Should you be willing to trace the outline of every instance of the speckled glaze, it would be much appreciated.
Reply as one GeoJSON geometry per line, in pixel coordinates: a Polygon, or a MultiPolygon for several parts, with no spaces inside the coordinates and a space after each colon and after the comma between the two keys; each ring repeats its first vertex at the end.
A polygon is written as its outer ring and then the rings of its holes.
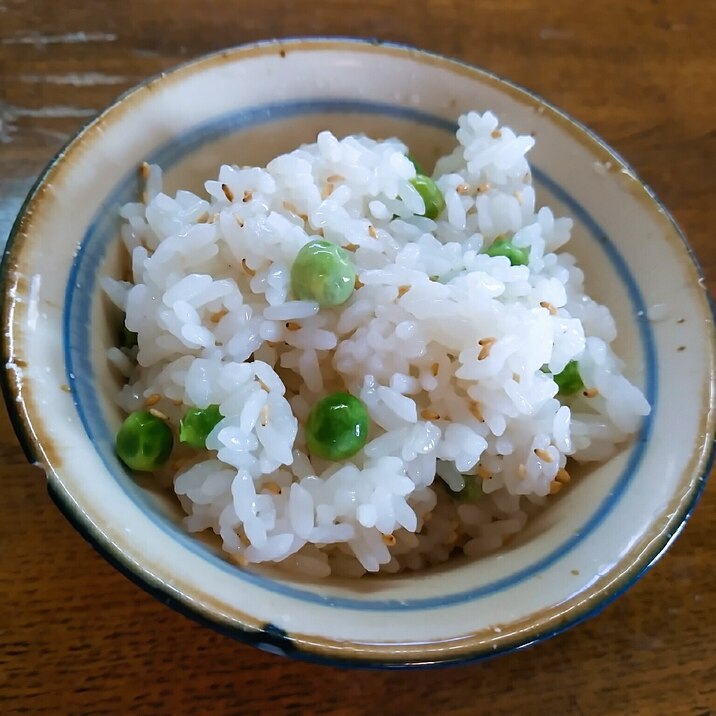
{"type": "Polygon", "coordinates": [[[714,326],[709,300],[689,248],[666,211],[621,159],[588,131],[536,97],[480,70],[412,49],[353,41],[308,39],[266,43],[229,50],[185,65],[128,93],[85,128],[49,166],[30,195],[15,225],[3,262],[4,391],[14,425],[29,459],[45,470],[50,494],[64,513],[104,556],[140,585],[179,610],[226,633],[273,652],[333,663],[393,667],[429,665],[481,658],[524,646],[552,635],[598,611],[627,588],[660,556],[683,526],[708,474],[714,439],[714,326]],[[259,164],[328,128],[339,134],[365,132],[375,136],[399,135],[426,165],[452,146],[451,129],[458,115],[468,109],[492,110],[519,132],[536,132],[537,144],[531,156],[539,200],[576,219],[571,250],[587,272],[587,291],[610,306],[619,327],[618,351],[625,358],[628,376],[642,386],[655,408],[638,436],[606,464],[582,470],[565,491],[500,553],[475,561],[462,560],[419,574],[315,582],[282,576],[268,568],[243,570],[224,560],[215,542],[186,535],[176,501],[126,474],[112,452],[112,437],[121,419],[111,400],[116,386],[102,357],[116,329],[96,283],[99,274],[120,272],[122,259],[116,240],[118,206],[138,195],[137,165],[147,159],[165,166],[167,189],[196,188],[222,163],[259,164]]]}

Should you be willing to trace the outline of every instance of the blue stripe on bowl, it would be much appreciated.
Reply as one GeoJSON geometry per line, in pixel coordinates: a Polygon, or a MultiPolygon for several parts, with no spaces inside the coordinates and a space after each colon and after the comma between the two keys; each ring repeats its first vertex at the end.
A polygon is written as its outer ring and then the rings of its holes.
{"type": "MultiPolygon", "coordinates": [[[[657,402],[657,361],[652,330],[646,316],[646,308],[638,286],[623,257],[594,218],[565,188],[537,167],[532,167],[536,182],[564,203],[605,253],[627,290],[637,324],[645,358],[645,394],[652,407],[652,413],[643,423],[626,465],[613,490],[597,507],[582,529],[545,556],[520,570],[474,589],[430,598],[407,600],[356,599],[319,594],[237,568],[214,553],[167,518],[151,508],[143,492],[126,473],[114,454],[114,436],[109,431],[93,382],[90,321],[92,304],[86,297],[95,295],[97,274],[108,248],[117,238],[119,226],[117,207],[137,197],[137,172],[130,172],[118,183],[97,212],[82,241],[72,266],[66,291],[64,314],[64,351],[68,382],[84,428],[106,468],[135,505],[175,541],[237,579],[293,599],[345,609],[366,611],[425,610],[473,601],[513,587],[539,573],[564,557],[592,533],[615,508],[631,481],[642,459],[651,430],[657,402]]],[[[306,115],[333,113],[355,113],[387,116],[437,128],[453,134],[456,128],[454,122],[420,111],[399,106],[366,101],[322,99],[286,102],[253,107],[224,115],[196,127],[161,147],[147,160],[168,169],[197,148],[228,134],[260,125],[306,115]]]]}

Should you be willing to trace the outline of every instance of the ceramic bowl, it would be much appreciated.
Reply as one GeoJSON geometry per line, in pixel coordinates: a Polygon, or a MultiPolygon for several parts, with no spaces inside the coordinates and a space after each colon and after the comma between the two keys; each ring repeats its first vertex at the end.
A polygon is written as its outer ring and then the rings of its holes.
{"type": "Polygon", "coordinates": [[[264,43],[225,51],[184,65],[129,92],[95,119],[54,159],[33,189],[15,225],[5,254],[3,319],[4,390],[15,428],[29,459],[45,471],[50,494],[64,514],[99,551],[137,583],[186,614],[265,650],[333,663],[380,666],[415,666],[475,659],[521,647],[554,634],[596,612],[631,585],[658,558],[682,527],[708,475],[714,435],[714,329],[708,296],[690,250],[668,213],[622,160],[587,129],[537,97],[483,71],[414,49],[356,41],[307,39],[264,43]],[[513,542],[496,554],[474,561],[462,559],[420,574],[318,581],[282,576],[269,569],[240,569],[223,558],[215,543],[185,533],[176,501],[127,475],[114,455],[113,437],[121,418],[111,399],[116,386],[103,356],[115,332],[98,286],[99,276],[119,272],[118,207],[139,194],[137,166],[145,160],[164,166],[167,189],[200,188],[202,178],[214,176],[220,163],[259,164],[314,137],[319,130],[401,137],[426,165],[453,146],[455,118],[469,109],[494,110],[505,123],[538,139],[531,156],[539,201],[576,220],[570,249],[587,270],[586,290],[611,308],[619,328],[618,351],[625,359],[627,376],[641,386],[654,409],[635,439],[604,465],[589,468],[513,542]]]}

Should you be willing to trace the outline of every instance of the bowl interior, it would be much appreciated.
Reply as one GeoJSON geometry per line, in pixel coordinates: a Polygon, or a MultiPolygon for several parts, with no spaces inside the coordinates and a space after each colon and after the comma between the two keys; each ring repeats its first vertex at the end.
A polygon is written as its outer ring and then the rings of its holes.
{"type": "Polygon", "coordinates": [[[298,42],[241,49],[198,62],[130,95],[86,131],[49,174],[32,220],[20,225],[23,242],[12,247],[7,280],[22,299],[5,318],[13,339],[8,356],[23,372],[10,383],[22,403],[21,418],[54,487],[93,537],[139,578],[214,623],[236,630],[255,630],[270,622],[303,648],[325,656],[405,662],[454,659],[526,643],[578,618],[622,589],[651,562],[692,506],[713,436],[712,391],[713,339],[709,308],[696,271],[675,227],[624,165],[584,131],[531,96],[476,70],[404,49],[339,42],[298,42]],[[637,436],[605,464],[581,468],[569,489],[529,523],[520,537],[498,553],[478,560],[461,559],[423,573],[355,580],[310,580],[279,574],[270,568],[239,569],[222,558],[215,540],[188,536],[181,525],[181,511],[173,496],[127,474],[114,456],[113,437],[121,418],[112,398],[118,384],[104,357],[116,334],[117,318],[98,289],[100,275],[120,276],[126,260],[118,246],[118,207],[139,195],[137,167],[142,160],[159,163],[165,171],[165,190],[201,190],[203,180],[215,177],[221,163],[261,165],[328,128],[338,135],[362,132],[376,137],[399,136],[425,166],[453,147],[456,116],[469,109],[492,110],[518,132],[536,132],[537,145],[530,155],[539,203],[576,220],[569,250],[586,271],[586,292],[610,307],[619,328],[616,350],[626,362],[626,375],[643,389],[654,409],[637,436]],[[50,232],[58,235],[58,256],[49,262],[41,241],[50,232]]]}

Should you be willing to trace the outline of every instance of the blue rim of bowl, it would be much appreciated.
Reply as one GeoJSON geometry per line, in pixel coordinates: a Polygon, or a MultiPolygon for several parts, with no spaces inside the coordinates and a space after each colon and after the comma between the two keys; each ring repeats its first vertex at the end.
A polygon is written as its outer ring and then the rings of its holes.
{"type": "MultiPolygon", "coordinates": [[[[366,658],[356,655],[346,658],[331,652],[321,653],[322,644],[300,643],[269,624],[257,631],[220,620],[175,598],[164,585],[152,583],[148,576],[125,562],[121,550],[113,551],[86,516],[78,514],[72,498],[50,479],[48,491],[62,513],[95,549],[126,576],[161,601],[187,616],[224,634],[272,652],[278,651],[303,660],[326,664],[370,668],[418,668],[471,662],[522,649],[553,636],[597,614],[636,582],[665,552],[683,529],[700,497],[716,456],[712,439],[697,457],[687,500],[649,544],[649,550],[624,570],[615,582],[602,589],[598,603],[569,619],[547,624],[543,629],[533,629],[529,635],[497,648],[464,650],[454,658],[429,660],[399,658],[392,659],[384,653],[366,658]],[[262,634],[265,644],[256,634],[262,634]]],[[[185,62],[164,73],[151,77],[120,95],[116,100],[81,128],[59,151],[39,176],[29,193],[10,232],[0,267],[0,280],[5,287],[10,268],[16,264],[15,257],[22,247],[22,229],[27,210],[38,198],[47,178],[71,146],[80,140],[91,127],[133,94],[178,71],[242,52],[262,50],[302,49],[302,45],[313,44],[324,49],[357,49],[376,46],[414,57],[430,60],[480,76],[542,106],[583,135],[624,168],[663,215],[682,243],[702,284],[705,277],[692,248],[671,214],[648,186],[625,160],[587,127],[530,90],[487,70],[470,65],[459,60],[405,45],[377,40],[346,37],[305,37],[262,41],[226,49],[185,62]]],[[[14,430],[29,462],[35,463],[37,442],[30,418],[14,383],[12,372],[6,369],[0,378],[0,383],[14,430]]],[[[0,303],[4,325],[11,331],[12,325],[8,309],[12,302],[5,290],[0,303]]],[[[10,333],[4,330],[0,342],[5,361],[11,357],[10,333]]],[[[704,289],[712,320],[716,319],[716,306],[708,291],[704,289]]],[[[711,337],[713,370],[715,340],[712,326],[711,337]]],[[[709,416],[714,412],[712,384],[709,416]]]]}

